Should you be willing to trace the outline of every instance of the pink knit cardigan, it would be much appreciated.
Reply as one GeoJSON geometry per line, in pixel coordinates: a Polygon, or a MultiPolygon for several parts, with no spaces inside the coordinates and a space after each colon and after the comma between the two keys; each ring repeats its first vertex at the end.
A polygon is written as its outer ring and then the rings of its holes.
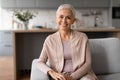
{"type": "MultiPolygon", "coordinates": [[[[70,75],[75,79],[79,79],[85,75],[86,75],[86,74],[91,76],[95,80],[97,80],[97,78],[92,70],[91,65],[91,55],[89,47],[89,44],[87,36],[83,33],[82,32],[72,31],[70,39],[72,50],[71,49],[72,53],[72,57],[73,67],[74,72],[70,75]]],[[[51,69],[61,73],[64,65],[64,60],[63,47],[60,35],[60,32],[59,31],[55,33],[48,36],[45,41],[43,45],[43,48],[40,55],[38,64],[38,68],[43,72],[47,74],[48,71],[51,70],[51,69]],[[49,68],[46,64],[47,60],[49,61],[50,65],[50,66],[49,68]]]]}

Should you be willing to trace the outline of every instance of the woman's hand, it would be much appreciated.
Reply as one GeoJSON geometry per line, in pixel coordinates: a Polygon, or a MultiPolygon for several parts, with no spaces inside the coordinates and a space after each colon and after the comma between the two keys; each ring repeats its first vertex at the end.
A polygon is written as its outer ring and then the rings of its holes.
{"type": "Polygon", "coordinates": [[[58,80],[68,80],[64,78],[66,77],[63,75],[63,74],[55,72],[56,71],[51,70],[49,71],[48,72],[48,73],[53,79],[58,80]]]}
{"type": "Polygon", "coordinates": [[[66,74],[64,74],[66,80],[76,80],[74,79],[73,79],[70,75],[66,74]]]}

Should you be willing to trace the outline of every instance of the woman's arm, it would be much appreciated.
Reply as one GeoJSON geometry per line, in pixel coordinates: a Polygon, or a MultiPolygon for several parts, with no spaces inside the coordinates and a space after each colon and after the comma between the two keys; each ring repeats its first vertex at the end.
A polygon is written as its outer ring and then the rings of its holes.
{"type": "Polygon", "coordinates": [[[48,71],[52,69],[46,65],[46,63],[48,59],[48,54],[47,56],[48,52],[48,49],[47,51],[48,47],[47,42],[48,38],[47,38],[44,43],[43,46],[40,56],[38,61],[38,65],[37,66],[40,70],[41,71],[47,74],[48,71]]]}
{"type": "Polygon", "coordinates": [[[71,74],[71,77],[74,79],[78,79],[82,77],[86,74],[91,70],[91,58],[90,49],[88,41],[87,40],[85,51],[85,61],[83,65],[74,72],[71,74]]]}
{"type": "Polygon", "coordinates": [[[50,37],[47,37],[43,45],[43,47],[38,61],[38,65],[37,66],[39,70],[40,68],[40,71],[44,72],[46,75],[48,71],[52,69],[48,66],[47,65],[46,63],[48,59],[48,42],[50,37]]]}
{"type": "Polygon", "coordinates": [[[37,65],[40,70],[41,71],[45,73],[46,75],[50,75],[53,79],[58,80],[66,80],[64,75],[55,71],[48,66],[47,65],[46,63],[48,58],[49,49],[49,45],[47,44],[47,40],[48,40],[50,39],[47,38],[44,43],[43,48],[40,55],[38,62],[38,65],[37,65]]]}

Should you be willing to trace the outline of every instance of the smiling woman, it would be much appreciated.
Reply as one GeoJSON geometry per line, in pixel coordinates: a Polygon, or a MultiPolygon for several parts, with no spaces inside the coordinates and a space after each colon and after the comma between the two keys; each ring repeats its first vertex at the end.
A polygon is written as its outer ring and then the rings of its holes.
{"type": "MultiPolygon", "coordinates": [[[[57,80],[98,80],[96,76],[92,70],[91,63],[91,53],[90,51],[88,38],[86,34],[82,32],[75,31],[71,29],[71,26],[74,22],[76,20],[75,15],[75,10],[72,5],[68,4],[61,4],[56,13],[56,22],[58,27],[58,31],[48,36],[45,41],[43,45],[43,48],[40,54],[40,56],[38,60],[38,64],[37,65],[42,74],[44,75],[46,79],[42,79],[42,78],[39,80],[48,80],[49,77],[50,78],[57,80]],[[49,60],[50,67],[49,68],[46,64],[47,60],[49,60]]],[[[52,79],[49,79],[50,80],[52,79]]]]}

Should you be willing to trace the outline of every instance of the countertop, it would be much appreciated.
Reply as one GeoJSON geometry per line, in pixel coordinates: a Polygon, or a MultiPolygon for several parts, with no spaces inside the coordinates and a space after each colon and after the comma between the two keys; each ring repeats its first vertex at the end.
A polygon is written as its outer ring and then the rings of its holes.
{"type": "MultiPolygon", "coordinates": [[[[81,28],[77,29],[72,29],[75,30],[83,32],[119,32],[120,30],[120,28],[81,28]]],[[[58,30],[56,29],[30,29],[26,30],[11,30],[15,33],[25,33],[38,32],[56,32],[58,30]]]]}

